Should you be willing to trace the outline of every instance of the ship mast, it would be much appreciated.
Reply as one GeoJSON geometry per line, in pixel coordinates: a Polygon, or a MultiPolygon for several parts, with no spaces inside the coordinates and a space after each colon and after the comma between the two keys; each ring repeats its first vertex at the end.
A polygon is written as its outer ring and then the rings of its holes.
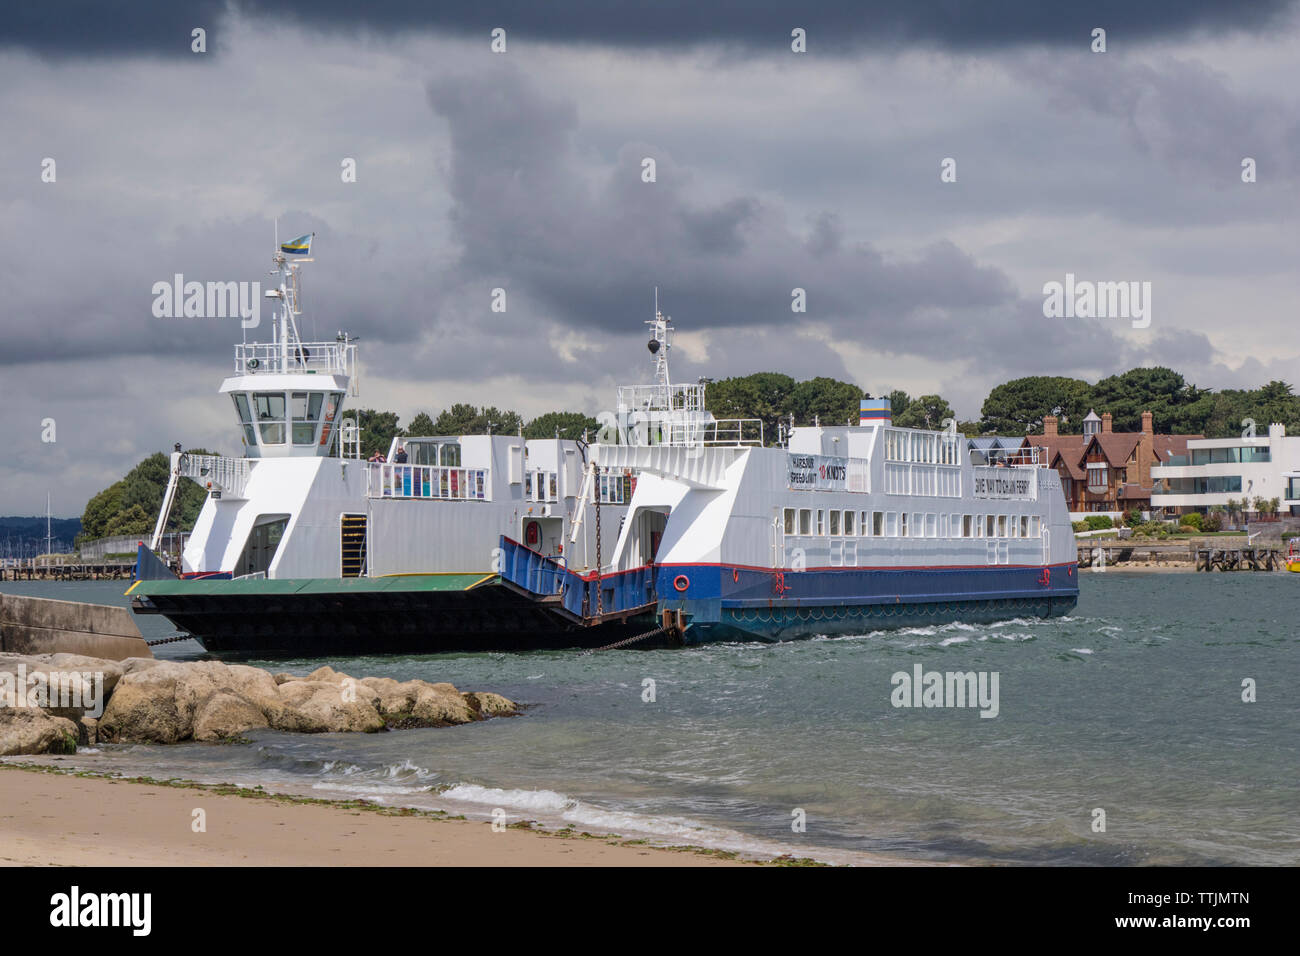
{"type": "Polygon", "coordinates": [[[670,384],[668,360],[668,354],[671,348],[671,318],[663,315],[658,306],[658,290],[656,285],[655,290],[655,317],[651,320],[646,320],[646,324],[652,327],[652,335],[648,347],[651,353],[656,385],[667,388],[670,384]]]}

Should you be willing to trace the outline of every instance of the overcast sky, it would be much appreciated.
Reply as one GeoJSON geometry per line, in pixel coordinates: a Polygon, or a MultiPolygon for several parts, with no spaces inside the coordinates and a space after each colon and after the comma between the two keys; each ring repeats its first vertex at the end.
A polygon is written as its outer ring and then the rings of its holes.
{"type": "Polygon", "coordinates": [[[1300,13],[1292,3],[1106,2],[1064,12],[1036,0],[995,3],[918,2],[768,3],[437,3],[276,2],[115,3],[90,0],[7,7],[0,25],[0,435],[0,514],[43,513],[48,489],[57,515],[79,516],[87,499],[149,453],[180,443],[240,453],[232,406],[217,391],[241,334],[237,320],[154,318],[152,285],[182,272],[188,281],[266,281],[276,218],[281,237],[317,233],[304,281],[305,333],[330,338],[341,328],[362,336],[362,406],[432,414],[458,400],[514,408],[529,417],[551,409],[609,409],[614,387],[649,375],[645,330],[655,286],[680,332],[672,358],[679,380],[773,371],[849,379],[871,391],[941,392],[968,419],[995,383],[1030,374],[1067,374],[1093,379],[1147,363],[1173,366],[1201,386],[1220,388],[1298,380],[1296,232],[1300,169],[1300,13]],[[1151,322],[1044,318],[1042,285],[1070,273],[1087,280],[1151,282],[1151,322]],[[507,312],[490,311],[492,288],[507,289],[507,312]],[[207,53],[192,53],[192,28],[206,29],[207,53]],[[1242,183],[1242,158],[1256,160],[1258,182],[1242,183]],[[1091,52],[1093,27],[1106,28],[1106,53],[1091,52]],[[793,288],[806,289],[807,313],[791,312],[793,288]],[[506,53],[492,53],[490,32],[506,30],[506,53]],[[807,53],[791,52],[794,28],[806,30],[807,53]],[[357,182],[342,182],[342,160],[356,159],[357,182]],[[956,159],[956,182],[941,182],[943,159],[956,159]],[[57,441],[42,442],[42,420],[55,419],[57,441]],[[656,182],[641,181],[644,158],[656,160],[656,182]],[[55,159],[56,181],[42,182],[44,159],[55,159]]]}

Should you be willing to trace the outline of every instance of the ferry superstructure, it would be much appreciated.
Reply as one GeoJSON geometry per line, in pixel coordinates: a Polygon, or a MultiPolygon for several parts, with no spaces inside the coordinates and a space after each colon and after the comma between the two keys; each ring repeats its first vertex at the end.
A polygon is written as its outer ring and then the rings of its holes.
{"type": "Polygon", "coordinates": [[[787,447],[718,446],[686,441],[592,447],[594,471],[632,469],[640,476],[617,545],[598,573],[558,569],[515,541],[502,540],[507,557],[503,576],[521,591],[559,603],[573,616],[598,593],[601,610],[640,606],[645,620],[689,643],[722,640],[775,640],[954,621],[983,622],[1020,616],[1061,616],[1076,605],[1078,593],[1077,553],[1058,474],[1039,463],[1033,448],[988,462],[970,453],[961,434],[893,427],[887,399],[864,399],[857,426],[792,428],[787,447]]]}
{"type": "MultiPolygon", "coordinates": [[[[298,335],[300,268],[310,258],[291,258],[281,246],[274,259],[278,286],[266,293],[278,306],[271,342],[236,344],[234,372],[219,387],[232,403],[245,453],[240,458],[172,453],[170,482],[150,548],[143,547],[130,595],[137,613],[161,613],[216,655],[266,656],[567,646],[591,637],[500,585],[498,537],[507,534],[564,566],[585,570],[613,551],[635,479],[630,473],[592,475],[585,441],[498,434],[394,438],[383,461],[362,461],[358,425],[345,413],[345,401],[357,392],[357,344],[342,331],[334,342],[303,342],[298,335]],[[154,557],[180,479],[198,481],[209,491],[175,575],[154,557]]],[[[652,348],[666,384],[669,321],[657,314],[652,348]]],[[[699,414],[651,405],[619,413],[626,419],[648,415],[679,423],[699,414]]]]}

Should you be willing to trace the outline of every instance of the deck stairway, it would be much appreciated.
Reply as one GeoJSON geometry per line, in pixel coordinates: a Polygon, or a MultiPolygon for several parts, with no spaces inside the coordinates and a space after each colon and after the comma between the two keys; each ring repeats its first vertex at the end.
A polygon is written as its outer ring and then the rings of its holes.
{"type": "Polygon", "coordinates": [[[341,518],[340,534],[341,554],[341,577],[346,578],[364,576],[366,566],[367,515],[344,514],[341,518]]]}
{"type": "Polygon", "coordinates": [[[600,575],[593,571],[580,572],[569,569],[556,557],[543,555],[505,536],[500,537],[501,560],[500,579],[506,587],[531,599],[572,623],[591,626],[653,614],[658,604],[655,588],[655,569],[653,565],[600,575]]]}

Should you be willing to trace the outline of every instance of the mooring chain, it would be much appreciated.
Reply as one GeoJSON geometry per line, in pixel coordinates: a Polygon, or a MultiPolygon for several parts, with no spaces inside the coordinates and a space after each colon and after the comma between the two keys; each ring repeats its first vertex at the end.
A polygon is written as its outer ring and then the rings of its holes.
{"type": "Polygon", "coordinates": [[[188,634],[179,634],[168,638],[155,640],[146,642],[147,646],[151,647],[156,646],[183,641],[192,640],[192,636],[188,634]]]}
{"type": "Polygon", "coordinates": [[[662,626],[651,630],[608,645],[584,651],[583,656],[589,655],[597,651],[605,651],[618,649],[674,630],[674,628],[662,626]]]}

